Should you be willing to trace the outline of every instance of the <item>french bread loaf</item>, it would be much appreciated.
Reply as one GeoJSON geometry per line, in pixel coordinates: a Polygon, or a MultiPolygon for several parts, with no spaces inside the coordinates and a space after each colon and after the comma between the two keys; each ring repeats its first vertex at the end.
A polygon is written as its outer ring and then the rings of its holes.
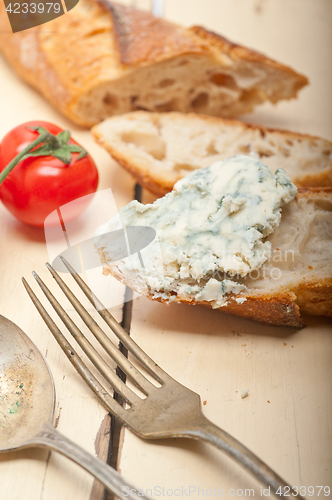
{"type": "Polygon", "coordinates": [[[284,168],[294,183],[301,187],[332,187],[332,142],[325,139],[283,130],[272,129],[245,123],[240,121],[204,116],[191,113],[185,114],[175,112],[167,113],[154,113],[137,111],[108,119],[92,128],[92,133],[99,144],[103,146],[121,166],[128,170],[141,185],[155,194],[161,196],[172,190],[175,183],[193,170],[207,166],[216,161],[231,157],[236,154],[256,153],[274,172],[277,168],[284,168]]]}
{"type": "Polygon", "coordinates": [[[42,94],[60,111],[76,123],[89,127],[109,116],[135,110],[199,112],[211,115],[230,117],[249,112],[257,105],[266,101],[274,103],[282,99],[294,98],[300,89],[308,83],[308,79],[290,68],[249,49],[232,43],[222,37],[200,27],[184,28],[168,21],[156,18],[149,13],[111,2],[98,0],[80,0],[79,4],[66,14],[48,23],[51,30],[45,30],[43,25],[13,34],[10,27],[3,2],[0,3],[0,49],[10,64],[19,75],[42,94]]]}
{"type": "MultiPolygon", "coordinates": [[[[265,239],[272,244],[272,255],[261,268],[243,277],[240,281],[247,289],[238,294],[230,293],[225,304],[218,311],[230,313],[250,319],[273,325],[300,327],[304,325],[303,314],[332,316],[332,188],[300,188],[295,199],[283,207],[280,225],[265,239]]],[[[184,287],[176,287],[164,297],[152,290],[144,273],[138,274],[125,268],[120,262],[109,262],[103,250],[99,249],[104,265],[104,274],[110,274],[128,286],[152,300],[183,303],[194,305],[198,304],[213,307],[211,301],[196,301],[190,294],[183,293],[184,287]],[[178,293],[175,289],[183,291],[178,293]]],[[[189,280],[179,280],[178,285],[189,280]]],[[[206,276],[205,283],[211,277],[206,276]]]]}

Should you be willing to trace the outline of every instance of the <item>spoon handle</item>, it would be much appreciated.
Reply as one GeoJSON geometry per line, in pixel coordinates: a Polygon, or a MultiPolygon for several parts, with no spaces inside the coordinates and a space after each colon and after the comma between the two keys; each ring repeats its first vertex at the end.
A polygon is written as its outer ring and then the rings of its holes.
{"type": "Polygon", "coordinates": [[[133,500],[141,500],[143,499],[150,500],[148,496],[143,495],[142,490],[137,488],[125,481],[117,471],[70,440],[57,431],[51,424],[45,424],[43,430],[38,433],[33,439],[30,444],[37,447],[50,449],[58,452],[75,462],[89,472],[104,484],[106,488],[121,498],[133,500]]]}

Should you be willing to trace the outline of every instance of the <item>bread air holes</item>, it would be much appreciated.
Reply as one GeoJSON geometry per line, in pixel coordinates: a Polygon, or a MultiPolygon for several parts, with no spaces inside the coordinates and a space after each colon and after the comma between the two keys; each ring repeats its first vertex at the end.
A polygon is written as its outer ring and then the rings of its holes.
{"type": "Polygon", "coordinates": [[[176,80],[167,78],[159,82],[159,87],[162,88],[168,87],[174,84],[176,80]]]}
{"type": "MultiPolygon", "coordinates": [[[[314,203],[315,209],[320,210],[332,212],[332,205],[330,201],[321,199],[322,200],[315,200],[314,203]]],[[[330,228],[330,223],[329,225],[329,230],[330,228]]]]}
{"type": "Polygon", "coordinates": [[[251,148],[250,144],[247,144],[239,146],[239,149],[241,153],[245,154],[249,154],[251,152],[251,148]]]}
{"type": "Polygon", "coordinates": [[[216,149],[214,141],[211,141],[208,145],[206,149],[207,154],[210,155],[214,155],[219,154],[218,150],[216,149]]]}
{"type": "Polygon", "coordinates": [[[236,83],[233,77],[227,74],[221,73],[216,73],[210,77],[210,80],[214,85],[222,87],[235,88],[237,87],[236,83]]]}
{"type": "Polygon", "coordinates": [[[122,132],[121,137],[122,141],[128,144],[132,144],[141,149],[158,160],[162,160],[165,156],[166,151],[166,147],[165,143],[161,138],[156,135],[146,133],[133,130],[128,132],[122,132]]]}
{"type": "Polygon", "coordinates": [[[176,111],[179,109],[178,100],[176,99],[174,99],[169,101],[155,106],[155,110],[159,112],[167,112],[176,111]]]}
{"type": "Polygon", "coordinates": [[[88,37],[92,37],[102,34],[106,32],[106,29],[104,28],[98,28],[91,31],[91,32],[86,34],[85,36],[88,37]]]}
{"type": "Polygon", "coordinates": [[[106,93],[103,99],[103,103],[108,107],[115,109],[117,109],[119,105],[118,100],[115,96],[109,93],[106,93]]]}
{"type": "Polygon", "coordinates": [[[199,94],[192,100],[191,104],[194,111],[199,112],[204,110],[207,108],[209,100],[209,97],[207,93],[203,92],[199,94]]]}
{"type": "Polygon", "coordinates": [[[282,155],[286,157],[290,156],[290,150],[287,148],[283,147],[282,146],[280,150],[282,154],[282,155]]]}
{"type": "Polygon", "coordinates": [[[260,158],[265,157],[269,157],[274,155],[273,151],[266,149],[259,148],[259,149],[255,151],[259,156],[260,158]]]}
{"type": "Polygon", "coordinates": [[[258,92],[255,88],[250,90],[242,90],[241,99],[242,102],[248,102],[252,104],[252,105],[262,103],[266,99],[265,95],[263,91],[258,92]]]}

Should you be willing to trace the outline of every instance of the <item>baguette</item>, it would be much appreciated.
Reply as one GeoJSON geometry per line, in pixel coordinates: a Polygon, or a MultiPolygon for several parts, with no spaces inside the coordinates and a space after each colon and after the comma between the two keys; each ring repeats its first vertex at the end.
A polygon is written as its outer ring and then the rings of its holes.
{"type": "MultiPolygon", "coordinates": [[[[120,219],[113,220],[96,232],[95,243],[104,266],[103,274],[110,274],[139,293],[151,299],[166,303],[173,302],[202,305],[268,324],[297,327],[304,326],[303,313],[332,316],[332,188],[300,188],[295,198],[296,188],[290,184],[282,170],[276,172],[274,181],[271,173],[267,175],[259,161],[259,175],[240,178],[243,167],[234,174],[234,184],[223,180],[229,171],[229,162],[239,162],[245,157],[238,157],[214,164],[200,177],[191,175],[177,183],[173,192],[158,200],[155,204],[146,206],[133,202],[118,213],[123,227],[134,225],[146,225],[156,229],[162,254],[158,255],[155,247],[148,247],[142,259],[137,256],[112,262],[103,234],[120,219]],[[211,168],[224,170],[216,175],[227,187],[229,196],[220,195],[220,182],[210,174],[211,168]],[[284,205],[280,224],[280,207],[284,205]],[[264,180],[270,176],[270,181],[264,180]]],[[[247,159],[248,168],[252,169],[256,160],[247,159]]],[[[234,163],[232,170],[239,167],[234,163]]]]}
{"type": "Polygon", "coordinates": [[[131,173],[138,183],[156,195],[161,196],[172,190],[175,183],[193,170],[207,166],[214,162],[239,154],[254,152],[274,171],[280,167],[284,168],[294,183],[301,187],[332,187],[332,142],[321,138],[282,130],[277,130],[249,124],[236,120],[230,120],[193,114],[171,113],[152,113],[139,111],[108,119],[92,128],[92,133],[99,144],[105,148],[119,164],[131,173]]]}
{"type": "Polygon", "coordinates": [[[89,127],[110,116],[136,110],[197,112],[226,117],[232,117],[249,112],[257,105],[266,101],[275,102],[296,97],[299,90],[308,83],[308,79],[290,68],[249,49],[232,43],[222,37],[200,27],[184,28],[173,23],[155,17],[149,13],[111,2],[94,0],[80,0],[73,10],[47,24],[52,30],[45,30],[43,25],[27,30],[12,34],[3,2],[0,3],[0,49],[18,75],[45,96],[59,111],[78,124],[89,127]]]}

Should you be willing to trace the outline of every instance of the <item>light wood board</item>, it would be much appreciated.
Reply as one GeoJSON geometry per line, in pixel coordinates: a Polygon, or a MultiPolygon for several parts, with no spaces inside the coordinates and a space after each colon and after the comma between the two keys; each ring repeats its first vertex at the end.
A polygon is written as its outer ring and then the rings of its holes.
{"type": "MultiPolygon", "coordinates": [[[[308,318],[308,326],[302,330],[268,327],[203,308],[180,305],[164,306],[139,297],[133,304],[132,335],[153,358],[174,377],[201,395],[205,415],[239,439],[294,486],[331,485],[331,381],[332,335],[331,322],[323,318],[308,318]],[[249,389],[249,397],[241,399],[242,389],[249,389]]],[[[309,77],[310,85],[301,92],[297,100],[262,107],[253,114],[243,117],[247,121],[301,131],[332,139],[332,102],[331,35],[332,2],[327,0],[166,0],[165,17],[186,25],[200,24],[292,66],[309,77]]],[[[31,338],[46,357],[54,377],[57,395],[55,417],[59,430],[94,454],[96,437],[106,413],[70,366],[30,302],[20,280],[23,275],[32,283],[31,270],[35,270],[50,284],[44,263],[49,260],[43,231],[22,225],[0,205],[1,284],[0,289],[0,313],[17,323],[31,338]]],[[[255,497],[261,497],[261,485],[221,453],[200,442],[170,440],[146,443],[125,430],[119,464],[120,470],[126,478],[156,498],[218,496],[244,497],[246,489],[254,488],[255,497]]],[[[15,500],[90,499],[93,480],[88,474],[55,453],[30,450],[0,456],[0,498],[15,500]]],[[[80,129],[60,115],[35,92],[20,81],[0,57],[1,92],[0,99],[0,138],[13,127],[30,119],[43,119],[71,129],[74,136],[94,157],[100,172],[100,189],[111,188],[119,209],[133,197],[134,182],[92,139],[88,131],[80,129]]],[[[136,0],[136,6],[149,8],[150,1],[136,0]]],[[[112,310],[121,319],[121,305],[112,310]]],[[[103,493],[94,491],[93,500],[101,498],[103,493]]],[[[143,200],[152,201],[153,197],[143,192],[143,200]]],[[[318,497],[316,489],[311,498],[324,498],[323,493],[318,497]]]]}

